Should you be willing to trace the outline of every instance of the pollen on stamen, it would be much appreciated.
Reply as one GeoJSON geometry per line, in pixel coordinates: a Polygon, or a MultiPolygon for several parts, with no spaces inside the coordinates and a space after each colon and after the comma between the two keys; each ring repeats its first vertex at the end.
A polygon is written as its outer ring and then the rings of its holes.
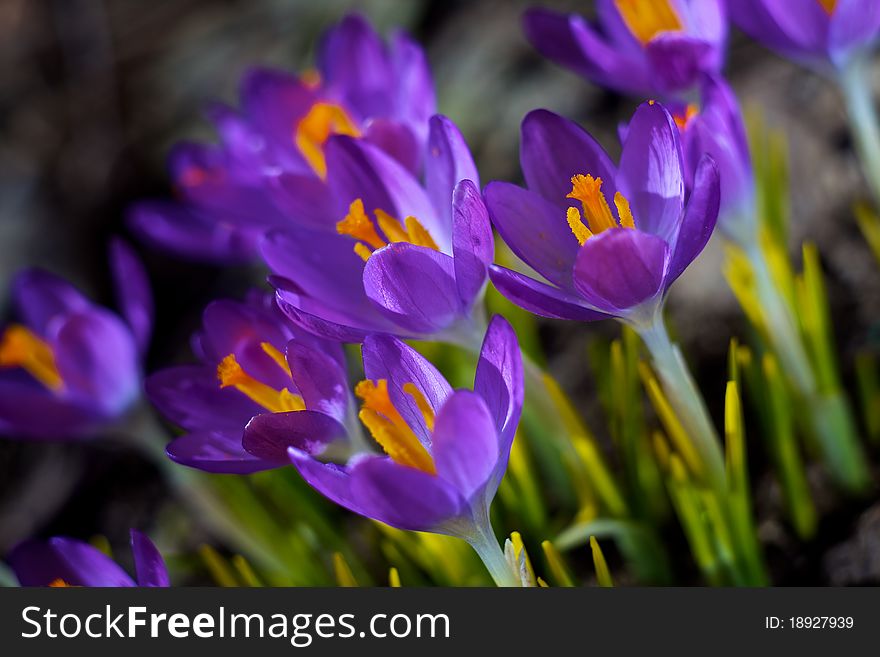
{"type": "Polygon", "coordinates": [[[220,383],[220,387],[223,388],[243,384],[248,382],[250,378],[244,371],[239,364],[234,354],[231,353],[222,359],[217,368],[217,376],[220,383]]]}
{"type": "Polygon", "coordinates": [[[567,221],[569,226],[580,245],[583,246],[586,242],[593,234],[582,221],[581,215],[577,208],[569,207],[567,211],[567,221]]]}
{"type": "Polygon", "coordinates": [[[632,34],[644,46],[661,32],[677,32],[683,30],[683,24],[679,16],[669,0],[615,0],[614,4],[624,22],[632,34]]]}
{"type": "Polygon", "coordinates": [[[601,188],[603,182],[601,178],[588,175],[576,174],[571,178],[572,190],[567,196],[581,202],[588,227],[594,235],[610,228],[616,227],[617,223],[612,214],[601,188]]]}
{"type": "Polygon", "coordinates": [[[363,202],[359,197],[350,204],[348,213],[343,220],[339,221],[336,225],[337,233],[344,235],[348,235],[368,244],[374,249],[381,248],[387,244],[378,234],[373,223],[365,213],[363,202]]]}
{"type": "Polygon", "coordinates": [[[614,201],[618,214],[621,227],[634,229],[635,227],[634,218],[632,214],[628,200],[619,191],[615,193],[614,201]]]}
{"type": "Polygon", "coordinates": [[[294,131],[294,139],[297,146],[303,156],[318,176],[324,179],[327,173],[327,166],[323,148],[327,140],[334,134],[340,134],[359,137],[360,131],[343,108],[336,104],[324,102],[316,102],[299,122],[294,131]]]}
{"type": "Polygon", "coordinates": [[[428,430],[434,432],[435,414],[432,407],[421,390],[411,382],[404,384],[403,389],[404,392],[412,397],[424,419],[428,430]]]}
{"type": "Polygon", "coordinates": [[[260,345],[262,350],[283,370],[290,376],[291,372],[286,356],[282,352],[269,342],[261,342],[260,345]]]}
{"type": "Polygon", "coordinates": [[[42,339],[22,325],[15,324],[7,328],[0,338],[0,367],[21,367],[50,390],[58,390],[63,387],[63,381],[55,363],[54,355],[50,346],[42,339]]]}

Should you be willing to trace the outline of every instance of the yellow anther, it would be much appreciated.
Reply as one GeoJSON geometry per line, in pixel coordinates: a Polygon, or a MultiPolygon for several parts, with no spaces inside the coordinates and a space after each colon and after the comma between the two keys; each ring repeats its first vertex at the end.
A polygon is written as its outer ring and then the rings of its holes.
{"type": "Polygon", "coordinates": [[[420,389],[412,383],[406,383],[403,387],[403,391],[414,399],[417,406],[425,421],[426,426],[429,431],[434,432],[435,414],[433,409],[420,389]]]}
{"type": "Polygon", "coordinates": [[[298,123],[295,130],[295,142],[301,153],[318,176],[326,179],[327,167],[324,152],[324,144],[333,134],[340,134],[359,137],[361,133],[344,109],[338,105],[324,102],[316,102],[307,113],[298,123]]]}
{"type": "Polygon", "coordinates": [[[57,588],[64,588],[71,587],[71,585],[67,583],[64,579],[60,578],[56,578],[48,584],[48,587],[57,588]]]}
{"type": "Polygon", "coordinates": [[[677,32],[683,29],[682,21],[669,0],[615,0],[615,5],[623,20],[631,32],[641,44],[645,45],[662,32],[677,32]]]}
{"type": "MultiPolygon", "coordinates": [[[[374,439],[393,460],[399,464],[417,469],[430,474],[437,474],[433,459],[394,406],[388,394],[387,380],[381,379],[376,382],[368,380],[362,381],[355,387],[355,394],[363,400],[363,406],[359,414],[360,419],[370,432],[374,439]]],[[[404,391],[411,395],[409,387],[413,384],[404,384],[404,391]]],[[[431,410],[431,426],[433,426],[433,410],[431,410]]],[[[419,398],[416,402],[422,410],[419,398]]]]}
{"type": "Polygon", "coordinates": [[[291,375],[291,371],[285,355],[273,345],[268,342],[261,342],[260,346],[265,353],[283,370],[290,376],[291,375]]]}
{"type": "Polygon", "coordinates": [[[696,105],[692,104],[688,104],[684,112],[682,113],[677,113],[673,115],[673,119],[680,130],[684,130],[692,119],[697,115],[699,111],[696,105]]]}
{"type": "Polygon", "coordinates": [[[619,191],[615,193],[614,202],[617,210],[620,223],[620,226],[626,228],[635,228],[634,219],[628,201],[619,191]]]}
{"type": "Polygon", "coordinates": [[[578,200],[581,202],[588,225],[593,234],[597,234],[607,229],[616,227],[617,223],[612,214],[605,197],[601,190],[602,178],[594,178],[590,175],[577,174],[571,178],[572,190],[566,197],[578,200]]]}
{"type": "Polygon", "coordinates": [[[266,384],[253,378],[238,363],[234,354],[229,354],[218,364],[217,373],[221,388],[233,387],[259,405],[272,413],[305,410],[305,405],[301,396],[291,393],[286,387],[281,390],[277,390],[266,384]]]}
{"type": "Polygon", "coordinates": [[[583,245],[593,234],[585,224],[583,223],[580,212],[575,207],[569,207],[567,211],[567,221],[570,228],[577,239],[579,244],[583,245]]]}
{"type": "Polygon", "coordinates": [[[358,198],[350,204],[348,213],[343,220],[337,223],[336,227],[338,234],[348,235],[368,244],[375,249],[383,247],[387,244],[378,234],[373,223],[365,213],[363,201],[358,198]]]}
{"type": "Polygon", "coordinates": [[[818,0],[819,3],[828,14],[831,15],[834,13],[837,4],[837,0],[818,0]]]}
{"type": "Polygon", "coordinates": [[[7,328],[0,339],[0,367],[21,367],[47,388],[51,390],[58,390],[63,387],[63,381],[55,363],[54,355],[51,348],[46,342],[22,325],[14,324],[7,328]]]}
{"type": "Polygon", "coordinates": [[[404,242],[439,250],[438,246],[427,230],[415,217],[407,216],[404,224],[380,208],[373,211],[379,228],[388,241],[382,238],[376,230],[375,226],[366,214],[362,200],[357,199],[351,203],[348,215],[336,225],[337,232],[353,237],[359,241],[354,247],[355,252],[366,262],[374,250],[384,247],[390,242],[404,242]]]}

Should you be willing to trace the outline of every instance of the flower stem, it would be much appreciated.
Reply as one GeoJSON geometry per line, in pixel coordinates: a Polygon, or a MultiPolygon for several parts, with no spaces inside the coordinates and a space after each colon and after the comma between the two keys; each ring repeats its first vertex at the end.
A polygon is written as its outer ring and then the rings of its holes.
{"type": "Polygon", "coordinates": [[[866,178],[876,203],[880,204],[880,127],[873,101],[870,80],[870,61],[868,57],[855,57],[837,78],[844,97],[855,142],[856,150],[861,161],[866,178]]]}
{"type": "Polygon", "coordinates": [[[671,342],[661,315],[659,313],[649,325],[636,325],[635,327],[651,355],[652,361],[667,397],[682,424],[693,442],[705,468],[705,479],[717,491],[725,491],[725,472],[720,440],[709,415],[703,399],[677,346],[671,342]]]}
{"type": "Polygon", "coordinates": [[[496,538],[486,510],[485,517],[475,519],[474,524],[467,533],[462,536],[473,548],[489,572],[498,587],[520,587],[521,583],[512,570],[496,538]]]}

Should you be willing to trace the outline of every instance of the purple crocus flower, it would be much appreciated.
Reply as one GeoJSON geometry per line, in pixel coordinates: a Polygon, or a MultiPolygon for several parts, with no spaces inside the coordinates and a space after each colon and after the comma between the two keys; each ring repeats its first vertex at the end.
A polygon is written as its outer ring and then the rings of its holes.
{"type": "MultiPolygon", "coordinates": [[[[393,336],[368,336],[362,348],[366,380],[357,385],[356,394],[364,401],[359,417],[386,454],[361,453],[344,465],[320,461],[299,448],[289,448],[290,459],[306,481],[331,500],[356,513],[402,529],[450,534],[468,540],[477,550],[498,553],[487,560],[499,568],[495,578],[504,577],[503,559],[490,529],[488,509],[503,476],[523,404],[523,369],[520,351],[512,327],[498,315],[491,321],[479,356],[473,390],[453,390],[436,368],[409,346],[393,336]]],[[[245,446],[287,446],[295,413],[256,416],[245,432],[245,446]]]]}
{"type": "Polygon", "coordinates": [[[111,265],[121,317],[91,302],[69,283],[50,273],[34,269],[19,273],[12,285],[13,303],[22,322],[8,325],[0,335],[0,434],[35,439],[76,438],[89,436],[89,432],[122,416],[139,396],[141,380],[141,356],[147,345],[152,323],[152,301],[146,274],[130,247],[119,240],[111,244],[111,265]]]}
{"type": "Polygon", "coordinates": [[[732,20],[742,30],[768,47],[787,57],[818,69],[844,69],[853,57],[876,43],[880,29],[880,4],[873,0],[739,0],[728,3],[732,20]]]}
{"type": "Polygon", "coordinates": [[[329,196],[324,182],[327,172],[325,145],[330,136],[343,133],[375,146],[411,172],[419,172],[424,156],[429,117],[435,113],[433,83],[423,50],[403,32],[394,33],[387,45],[363,17],[349,15],[325,34],[318,49],[317,70],[298,77],[274,70],[256,69],[246,75],[241,85],[240,110],[215,105],[208,114],[221,138],[218,145],[182,143],[171,152],[169,166],[179,197],[179,201],[146,201],[131,208],[128,225],[146,242],[185,258],[225,262],[253,259],[259,236],[269,228],[312,223],[325,217],[329,196]]]}
{"type": "Polygon", "coordinates": [[[148,537],[135,530],[131,530],[131,542],[136,572],[136,581],[131,578],[114,560],[90,544],[70,538],[54,537],[46,541],[36,540],[25,541],[14,547],[7,560],[22,587],[169,587],[168,573],[163,558],[148,537]]]}
{"type": "Polygon", "coordinates": [[[720,72],[723,61],[727,30],[724,0],[598,0],[596,4],[597,21],[593,24],[580,15],[568,15],[541,8],[530,9],[524,16],[524,29],[529,40],[542,55],[598,84],[624,93],[664,97],[691,89],[702,72],[720,72]]]}
{"type": "Polygon", "coordinates": [[[698,164],[689,201],[685,205],[685,174],[678,127],[670,114],[658,103],[649,102],[639,106],[628,127],[618,167],[590,135],[573,122],[541,109],[528,114],[522,125],[521,162],[527,189],[503,182],[490,182],[484,195],[496,229],[515,254],[546,280],[539,280],[496,265],[491,268],[491,279],[501,293],[527,310],[546,317],[590,321],[614,316],[635,324],[650,323],[656,317],[669,286],[700,253],[712,233],[718,214],[720,192],[717,168],[708,155],[698,164]]]}
{"type": "Polygon", "coordinates": [[[336,440],[346,436],[345,424],[351,410],[344,356],[340,345],[322,340],[297,328],[276,308],[271,295],[255,292],[244,302],[221,300],[211,303],[204,312],[202,330],[194,337],[193,346],[202,364],[170,367],[150,376],[145,384],[149,398],[165,417],[187,432],[173,441],[166,448],[168,456],[177,463],[215,473],[250,473],[289,464],[285,447],[256,457],[242,447],[242,433],[251,418],[261,414],[293,411],[289,418],[291,444],[305,451],[320,453],[336,440]]]}
{"type": "Polygon", "coordinates": [[[444,117],[436,116],[431,119],[424,184],[392,158],[371,144],[340,135],[329,140],[327,145],[328,181],[335,203],[331,230],[307,229],[271,231],[260,247],[265,261],[275,275],[272,281],[278,290],[278,304],[294,320],[310,331],[341,341],[360,342],[370,333],[387,333],[407,337],[433,337],[470,345],[478,343],[483,331],[480,302],[493,252],[493,239],[488,214],[478,189],[478,175],[466,143],[453,123],[444,117]]]}

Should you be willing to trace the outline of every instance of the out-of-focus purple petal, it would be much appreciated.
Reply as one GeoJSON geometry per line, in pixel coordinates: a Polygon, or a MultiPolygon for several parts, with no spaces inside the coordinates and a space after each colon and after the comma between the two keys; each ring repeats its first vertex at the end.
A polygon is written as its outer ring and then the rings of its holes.
{"type": "Polygon", "coordinates": [[[578,250],[578,242],[568,225],[564,209],[547,201],[536,193],[506,182],[493,181],[485,189],[485,199],[492,222],[505,242],[518,257],[551,282],[567,290],[573,290],[572,269],[578,250]]]}
{"type": "Polygon", "coordinates": [[[368,297],[396,324],[413,333],[431,334],[452,324],[463,312],[456,285],[453,258],[433,249],[403,242],[391,244],[374,252],[365,265],[363,275],[363,286],[368,297]]]}
{"type": "Polygon", "coordinates": [[[479,190],[471,180],[463,180],[456,185],[453,195],[453,248],[455,280],[460,300],[464,309],[470,308],[482,290],[487,278],[488,268],[494,257],[494,242],[491,223],[487,209],[479,190]]]}
{"type": "Polygon", "coordinates": [[[149,538],[134,528],[131,532],[131,544],[134,560],[138,585],[142,587],[169,587],[170,583],[166,566],[163,558],[149,538]]]}
{"type": "Polygon", "coordinates": [[[223,431],[197,431],[178,437],[166,446],[166,453],[170,459],[176,463],[215,474],[248,474],[284,466],[287,460],[267,459],[256,457],[246,451],[242,445],[243,424],[235,430],[223,431]]]}
{"type": "Polygon", "coordinates": [[[144,354],[148,346],[153,324],[154,304],[148,276],[141,261],[131,247],[123,240],[116,238],[111,241],[109,254],[117,305],[132,331],[140,354],[144,354]]]}
{"type": "Polygon", "coordinates": [[[607,314],[584,306],[583,300],[574,294],[546,284],[501,266],[494,265],[488,270],[491,280],[500,293],[519,306],[537,315],[550,318],[590,322],[608,318],[607,314]]]}
{"type": "Polygon", "coordinates": [[[637,229],[671,241],[683,206],[684,192],[683,159],[678,134],[678,129],[669,113],[659,103],[650,102],[640,105],[629,124],[626,141],[623,146],[617,182],[618,189],[627,198],[637,229]]]}
{"type": "Polygon", "coordinates": [[[89,544],[74,539],[55,537],[45,542],[32,540],[21,543],[14,548],[7,559],[22,586],[47,586],[59,580],[70,586],[101,587],[131,587],[135,585],[133,580],[109,557],[89,544]]]}
{"type": "Polygon", "coordinates": [[[829,43],[829,49],[832,58],[838,66],[844,66],[850,54],[853,50],[867,45],[872,41],[876,40],[880,31],[880,3],[873,0],[838,0],[830,20],[829,43]]]}
{"type": "Polygon", "coordinates": [[[240,99],[244,113],[265,136],[275,143],[293,145],[292,137],[297,123],[308,111],[316,99],[315,92],[304,85],[295,77],[285,72],[276,70],[257,68],[247,72],[241,82],[240,99]]]}
{"type": "Polygon", "coordinates": [[[291,377],[307,409],[324,413],[334,418],[340,422],[344,422],[350,397],[347,384],[347,372],[334,357],[317,349],[294,340],[287,344],[286,356],[291,372],[291,377]]]}
{"type": "Polygon", "coordinates": [[[581,295],[593,306],[612,315],[619,315],[652,297],[660,291],[663,282],[668,251],[667,243],[659,237],[630,228],[612,228],[590,238],[581,249],[575,267],[575,283],[581,295]]]}
{"type": "Polygon", "coordinates": [[[712,69],[712,60],[716,58],[717,50],[709,43],[702,38],[686,34],[667,32],[654,37],[644,48],[654,74],[657,87],[662,89],[677,90],[692,88],[696,83],[701,72],[712,69]]]}
{"type": "Polygon", "coordinates": [[[452,230],[453,191],[458,183],[463,180],[471,180],[479,189],[479,175],[471,154],[463,137],[455,124],[445,116],[437,115],[431,118],[425,169],[426,188],[433,205],[443,221],[449,226],[448,230],[452,230]]]}
{"type": "Polygon", "coordinates": [[[410,126],[393,120],[379,118],[369,122],[362,137],[365,141],[376,146],[392,157],[408,171],[413,175],[417,175],[420,169],[423,152],[423,142],[419,141],[410,126]]]}
{"type": "Polygon", "coordinates": [[[12,298],[18,314],[24,322],[28,326],[39,335],[46,336],[49,332],[49,325],[53,318],[73,312],[84,311],[93,306],[77,289],[65,280],[51,273],[38,269],[27,269],[17,275],[12,284],[12,298]]]}
{"type": "Polygon", "coordinates": [[[250,261],[255,256],[258,233],[244,231],[226,222],[217,221],[216,217],[208,216],[193,208],[166,201],[144,201],[134,204],[129,210],[127,216],[127,226],[137,237],[150,246],[182,258],[215,263],[236,263],[250,261]]]}
{"type": "Polygon", "coordinates": [[[51,343],[58,371],[64,383],[67,393],[84,404],[89,403],[108,415],[120,414],[137,397],[140,387],[140,368],[138,352],[132,334],[117,316],[97,307],[87,312],[75,313],[66,318],[51,343]]]}
{"type": "Polygon", "coordinates": [[[700,162],[695,176],[694,189],[690,197],[672,253],[665,283],[668,287],[699,254],[709,241],[717,221],[720,201],[720,185],[718,168],[711,156],[705,155],[700,162]]]}
{"type": "Polygon", "coordinates": [[[387,379],[389,399],[413,431],[426,446],[430,446],[430,433],[425,425],[424,418],[414,398],[403,391],[404,384],[411,383],[419,389],[436,413],[452,392],[452,388],[440,372],[426,359],[412,348],[400,340],[391,336],[371,335],[364,341],[362,351],[365,375],[368,380],[387,379]]]}
{"type": "Polygon", "coordinates": [[[310,173],[300,173],[282,172],[274,176],[266,176],[263,183],[266,194],[271,194],[274,202],[287,220],[279,226],[294,228],[301,226],[335,232],[335,204],[324,182],[310,173]]]}
{"type": "Polygon", "coordinates": [[[802,59],[806,53],[824,52],[828,35],[828,16],[817,0],[738,0],[734,2],[728,2],[727,7],[733,21],[740,29],[769,47],[790,56],[802,59]]]}
{"type": "Polygon", "coordinates": [[[461,515],[466,508],[466,503],[455,489],[441,478],[410,467],[400,465],[388,458],[365,458],[351,467],[351,491],[361,507],[360,513],[400,529],[419,531],[432,529],[447,519],[461,515]]]}
{"type": "Polygon", "coordinates": [[[243,448],[256,457],[270,461],[285,462],[287,458],[288,448],[293,447],[310,454],[320,454],[327,445],[346,436],[345,428],[333,417],[316,411],[304,410],[279,413],[267,413],[255,416],[246,426],[242,439],[243,448]]]}
{"type": "Polygon", "coordinates": [[[21,437],[37,440],[51,440],[88,437],[87,432],[105,417],[92,407],[80,405],[68,399],[58,397],[38,384],[6,380],[4,376],[0,381],[0,434],[13,437],[21,437]]]}
{"type": "Polygon", "coordinates": [[[609,200],[613,198],[616,188],[616,169],[604,149],[582,128],[574,122],[546,110],[533,110],[522,121],[520,157],[521,166],[529,190],[537,193],[561,210],[561,225],[567,229],[565,218],[565,209],[577,203],[571,199],[566,198],[572,188],[571,179],[575,174],[587,174],[603,179],[602,191],[609,200]]]}
{"type": "Polygon", "coordinates": [[[409,124],[420,143],[424,143],[424,137],[427,131],[427,120],[436,113],[436,104],[433,79],[424,49],[406,33],[402,31],[396,31],[390,38],[390,58],[396,77],[397,108],[396,113],[399,119],[409,124]]]}
{"type": "Polygon", "coordinates": [[[438,476],[452,484],[465,499],[470,499],[475,492],[481,491],[492,475],[499,458],[499,440],[497,428],[484,399],[477,393],[466,390],[458,390],[451,395],[437,415],[433,434],[432,451],[438,476]]]}
{"type": "Polygon", "coordinates": [[[171,422],[190,432],[209,426],[219,431],[239,432],[251,417],[266,410],[232,387],[221,389],[216,374],[216,370],[209,366],[179,366],[165,369],[152,374],[146,379],[145,388],[151,403],[171,422]]]}

